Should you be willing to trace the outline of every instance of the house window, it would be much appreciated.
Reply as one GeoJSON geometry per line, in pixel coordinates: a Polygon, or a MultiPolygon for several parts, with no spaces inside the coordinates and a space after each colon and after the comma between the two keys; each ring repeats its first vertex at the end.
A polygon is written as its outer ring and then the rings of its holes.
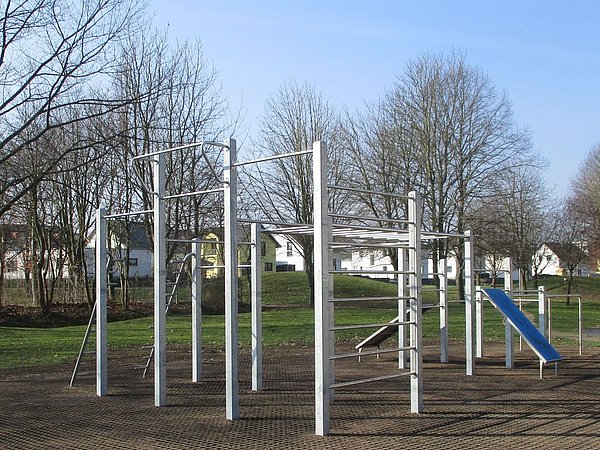
{"type": "Polygon", "coordinates": [[[261,256],[264,257],[265,257],[267,253],[267,249],[266,242],[261,242],[261,256]]]}
{"type": "Polygon", "coordinates": [[[388,270],[388,266],[383,266],[383,271],[387,271],[388,270]]]}
{"type": "Polygon", "coordinates": [[[265,271],[269,272],[273,271],[273,264],[270,262],[265,262],[264,269],[265,271]]]}
{"type": "Polygon", "coordinates": [[[538,261],[541,263],[543,259],[543,257],[541,254],[538,258],[538,261]]]}
{"type": "Polygon", "coordinates": [[[216,255],[217,253],[217,249],[216,244],[212,243],[210,244],[208,244],[206,254],[209,255],[216,255]]]}
{"type": "Polygon", "coordinates": [[[552,256],[551,255],[547,255],[546,257],[546,261],[549,262],[552,260],[552,256]]]}
{"type": "Polygon", "coordinates": [[[17,264],[17,260],[15,259],[11,259],[6,261],[6,271],[9,272],[14,272],[18,270],[17,264]]]}
{"type": "Polygon", "coordinates": [[[130,267],[139,265],[138,264],[138,258],[129,258],[128,263],[128,264],[130,267]]]}
{"type": "Polygon", "coordinates": [[[287,242],[287,255],[288,257],[293,255],[293,247],[291,242],[287,242]]]}
{"type": "Polygon", "coordinates": [[[449,273],[453,273],[453,266],[448,266],[448,268],[447,272],[449,273]]]}
{"type": "Polygon", "coordinates": [[[371,267],[372,266],[375,264],[375,256],[372,254],[371,254],[369,259],[371,267]]]}

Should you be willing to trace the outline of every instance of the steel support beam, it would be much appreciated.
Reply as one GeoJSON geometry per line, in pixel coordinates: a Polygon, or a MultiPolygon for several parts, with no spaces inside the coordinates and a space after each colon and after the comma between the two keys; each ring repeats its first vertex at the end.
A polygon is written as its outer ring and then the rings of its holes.
{"type": "Polygon", "coordinates": [[[261,230],[261,225],[258,223],[251,223],[251,237],[252,245],[250,246],[251,256],[251,336],[252,358],[252,390],[257,391],[262,390],[263,375],[262,358],[262,304],[261,300],[262,284],[261,249],[262,249],[261,230]]]}
{"type": "Polygon", "coordinates": [[[107,371],[108,367],[107,346],[107,251],[106,228],[105,212],[104,208],[99,208],[96,212],[96,246],[95,250],[96,304],[96,392],[98,396],[103,396],[107,395],[107,371]]]}
{"type": "Polygon", "coordinates": [[[225,275],[225,348],[226,366],[225,370],[226,380],[226,419],[231,420],[239,419],[239,390],[238,367],[238,280],[237,231],[237,170],[234,166],[237,159],[236,140],[230,139],[225,142],[223,175],[224,183],[224,251],[225,275]]]}

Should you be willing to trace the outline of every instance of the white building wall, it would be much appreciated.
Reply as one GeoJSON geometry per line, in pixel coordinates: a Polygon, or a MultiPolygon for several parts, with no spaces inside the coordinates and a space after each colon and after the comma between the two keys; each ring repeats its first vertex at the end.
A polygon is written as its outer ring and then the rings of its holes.
{"type": "Polygon", "coordinates": [[[280,235],[272,234],[273,238],[277,241],[279,245],[276,249],[276,266],[281,265],[292,265],[295,267],[295,271],[304,271],[304,259],[298,249],[296,244],[286,235],[280,235]]]}

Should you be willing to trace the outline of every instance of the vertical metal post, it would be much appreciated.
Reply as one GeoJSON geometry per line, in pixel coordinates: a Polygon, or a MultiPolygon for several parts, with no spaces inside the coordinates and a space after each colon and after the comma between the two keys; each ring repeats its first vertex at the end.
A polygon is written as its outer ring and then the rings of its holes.
{"type": "Polygon", "coordinates": [[[581,296],[578,296],[578,337],[579,355],[582,355],[583,347],[583,320],[582,301],[581,296]]]}
{"type": "Polygon", "coordinates": [[[223,174],[224,180],[224,254],[225,276],[225,350],[226,368],[225,372],[226,378],[226,419],[231,420],[239,419],[239,391],[238,368],[238,276],[237,237],[237,173],[234,165],[237,159],[236,142],[233,138],[225,141],[223,174]]]}
{"type": "MultiPolygon", "coordinates": [[[[407,302],[406,298],[407,296],[406,282],[407,278],[406,274],[400,273],[398,276],[398,296],[400,297],[398,301],[398,314],[400,322],[406,322],[407,302]]],[[[405,248],[398,248],[398,270],[401,272],[407,270],[408,266],[406,259],[407,257],[407,252],[405,248]]],[[[398,347],[401,348],[407,347],[407,326],[400,324],[398,331],[398,347]]],[[[407,368],[408,364],[408,352],[400,349],[398,357],[398,366],[401,370],[407,368]]]]}
{"type": "Polygon", "coordinates": [[[474,375],[475,371],[475,337],[473,289],[474,291],[473,268],[473,239],[470,230],[465,231],[464,252],[465,257],[464,264],[465,271],[464,275],[465,305],[465,333],[466,355],[466,375],[474,375]]]}
{"type": "Polygon", "coordinates": [[[410,302],[409,306],[410,314],[410,343],[411,347],[410,366],[412,373],[410,377],[411,387],[411,413],[419,413],[423,411],[423,370],[422,337],[422,302],[421,293],[422,289],[421,258],[421,205],[419,192],[411,191],[409,195],[408,204],[409,238],[409,281],[410,302]]]}
{"type": "Polygon", "coordinates": [[[107,365],[108,363],[107,352],[107,262],[106,220],[104,208],[99,208],[96,212],[96,260],[95,265],[96,287],[96,392],[98,396],[103,396],[107,395],[107,365]]]}
{"type": "Polygon", "coordinates": [[[262,313],[261,294],[262,290],[261,283],[262,274],[261,259],[261,226],[258,222],[251,225],[251,238],[252,244],[250,248],[251,254],[251,336],[252,358],[252,390],[257,391],[262,390],[262,379],[263,375],[262,360],[262,313]]]}
{"type": "Polygon", "coordinates": [[[314,283],[315,333],[315,420],[316,434],[323,436],[330,434],[330,325],[331,321],[329,299],[330,284],[329,261],[329,244],[330,226],[328,214],[327,171],[327,147],[324,141],[313,143],[313,191],[314,213],[314,283]]]}
{"type": "Polygon", "coordinates": [[[440,287],[439,296],[440,316],[439,320],[440,332],[440,363],[447,363],[449,358],[448,353],[448,288],[448,281],[447,276],[448,270],[446,258],[438,261],[438,269],[437,269],[440,287]]]}
{"type": "MultiPolygon", "coordinates": [[[[514,368],[514,331],[508,320],[505,319],[505,367],[510,369],[514,368]]],[[[512,267],[512,260],[508,257],[508,271],[505,276],[505,285],[504,289],[509,298],[513,299],[512,267]]],[[[519,275],[519,281],[521,278],[519,275]]]]}
{"type": "Polygon", "coordinates": [[[545,286],[538,286],[538,327],[540,332],[545,338],[547,337],[546,328],[546,305],[545,286]]]}
{"type": "Polygon", "coordinates": [[[475,288],[475,298],[476,320],[476,357],[480,358],[483,357],[484,349],[484,329],[483,304],[482,287],[478,285],[475,288]]]}
{"type": "Polygon", "coordinates": [[[547,297],[548,303],[547,303],[548,323],[548,327],[547,331],[548,335],[547,339],[551,344],[552,336],[552,299],[551,297],[547,297]]]}
{"type": "Polygon", "coordinates": [[[202,299],[201,254],[201,244],[198,237],[198,242],[192,242],[192,251],[194,254],[192,271],[191,272],[192,320],[192,381],[197,382],[201,381],[202,377],[202,299]]]}
{"type": "Polygon", "coordinates": [[[154,231],[153,235],[154,241],[154,366],[154,381],[155,407],[166,406],[166,283],[166,217],[163,197],[165,193],[166,173],[165,154],[160,154],[155,156],[153,168],[154,188],[154,231]]]}

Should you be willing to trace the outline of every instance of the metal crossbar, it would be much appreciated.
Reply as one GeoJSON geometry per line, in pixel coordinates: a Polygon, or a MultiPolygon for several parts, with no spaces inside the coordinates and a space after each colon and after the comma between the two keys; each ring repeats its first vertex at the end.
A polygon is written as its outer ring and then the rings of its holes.
{"type": "Polygon", "coordinates": [[[383,296],[379,297],[361,297],[339,298],[335,298],[328,300],[333,303],[338,302],[343,302],[366,301],[373,301],[396,300],[409,300],[413,298],[409,296],[383,296]]]}
{"type": "Polygon", "coordinates": [[[314,152],[311,150],[304,150],[306,151],[293,152],[275,155],[268,157],[259,158],[252,160],[238,162],[232,165],[236,167],[247,165],[263,162],[280,159],[296,156],[308,154],[312,154],[314,152]]]}
{"type": "Polygon", "coordinates": [[[369,378],[357,380],[346,382],[335,383],[330,385],[331,388],[338,388],[360,384],[372,382],[382,381],[390,379],[399,378],[405,376],[415,375],[415,372],[411,371],[409,372],[403,372],[398,374],[383,376],[369,378]]]}
{"type": "Polygon", "coordinates": [[[334,326],[328,329],[331,331],[336,331],[357,329],[374,328],[387,327],[391,326],[391,327],[403,325],[411,325],[416,323],[413,321],[399,321],[392,323],[389,322],[381,323],[362,324],[356,325],[346,325],[334,326]]]}
{"type": "Polygon", "coordinates": [[[118,213],[106,215],[103,217],[106,219],[134,216],[153,213],[155,211],[151,210],[142,210],[140,211],[129,212],[123,213],[118,213]]]}
{"type": "Polygon", "coordinates": [[[171,195],[163,196],[162,198],[163,200],[168,199],[174,199],[187,197],[206,194],[217,193],[222,192],[225,190],[222,188],[216,188],[214,189],[202,190],[185,193],[171,195]]]}
{"type": "Polygon", "coordinates": [[[342,214],[338,214],[330,213],[328,217],[337,218],[344,218],[358,220],[385,222],[402,224],[406,224],[411,223],[406,219],[400,219],[382,218],[366,216],[362,216],[342,214]]]}
{"type": "Polygon", "coordinates": [[[399,347],[392,349],[377,350],[367,351],[362,352],[362,351],[350,353],[334,355],[329,358],[331,360],[335,360],[349,358],[366,356],[383,354],[390,353],[396,353],[400,351],[412,350],[416,348],[413,346],[408,346],[406,347],[399,347]]]}
{"type": "Polygon", "coordinates": [[[377,195],[403,199],[408,200],[410,196],[404,195],[391,193],[379,191],[365,190],[354,188],[344,186],[334,185],[328,185],[327,187],[330,189],[347,191],[360,193],[367,194],[377,195]]]}

